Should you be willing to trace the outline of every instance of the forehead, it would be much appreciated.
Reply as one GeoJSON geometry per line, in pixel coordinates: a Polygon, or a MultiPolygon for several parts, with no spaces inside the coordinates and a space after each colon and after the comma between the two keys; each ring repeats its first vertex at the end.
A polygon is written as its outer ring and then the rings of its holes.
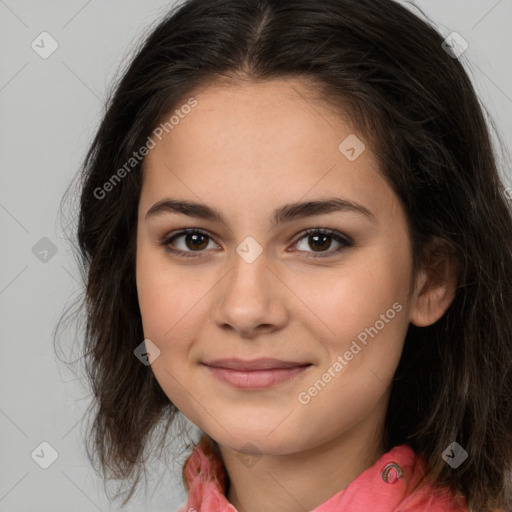
{"type": "Polygon", "coordinates": [[[247,208],[250,201],[257,199],[260,207],[271,206],[277,203],[307,199],[336,193],[377,208],[390,192],[387,182],[381,177],[377,160],[368,143],[354,129],[352,124],[314,94],[301,81],[285,79],[266,82],[228,83],[216,84],[195,91],[189,96],[196,101],[195,106],[179,117],[179,122],[163,133],[144,161],[143,200],[160,200],[166,193],[223,204],[235,204],[247,208]],[[343,151],[355,143],[356,152],[362,151],[355,160],[349,160],[343,151]]]}
{"type": "MultiPolygon", "coordinates": [[[[166,147],[174,150],[173,157],[178,158],[191,148],[210,152],[212,161],[229,158],[261,159],[268,156],[276,159],[286,157],[291,158],[312,153],[308,149],[318,149],[319,141],[322,152],[337,148],[346,135],[355,133],[355,129],[335,112],[333,107],[320,99],[313,89],[297,79],[288,79],[263,82],[222,82],[198,89],[192,95],[197,104],[188,114],[180,116],[179,122],[170,129],[173,137],[166,137],[166,147]]],[[[180,104],[175,108],[180,111],[180,104]]]]}

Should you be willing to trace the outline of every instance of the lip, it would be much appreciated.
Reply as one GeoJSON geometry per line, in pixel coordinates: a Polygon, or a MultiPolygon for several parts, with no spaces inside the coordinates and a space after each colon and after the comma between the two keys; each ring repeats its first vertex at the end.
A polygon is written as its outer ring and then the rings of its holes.
{"type": "Polygon", "coordinates": [[[299,367],[309,365],[310,363],[287,361],[271,358],[261,358],[250,360],[245,360],[233,358],[228,358],[226,359],[219,359],[202,363],[207,366],[212,367],[229,369],[241,371],[267,370],[276,369],[286,369],[299,367]]]}
{"type": "Polygon", "coordinates": [[[216,378],[237,388],[246,389],[260,389],[267,388],[286,381],[304,372],[312,364],[308,363],[304,363],[265,358],[246,361],[235,359],[226,359],[211,361],[207,363],[203,363],[216,378]]]}

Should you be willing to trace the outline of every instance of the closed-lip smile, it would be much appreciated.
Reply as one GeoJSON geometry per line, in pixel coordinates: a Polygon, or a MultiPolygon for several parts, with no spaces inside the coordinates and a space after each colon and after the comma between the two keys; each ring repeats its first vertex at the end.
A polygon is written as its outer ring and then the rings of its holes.
{"type": "Polygon", "coordinates": [[[241,371],[268,370],[273,369],[282,369],[306,366],[310,365],[310,363],[304,363],[292,361],[286,361],[270,358],[262,358],[250,360],[244,360],[233,358],[229,358],[227,359],[219,359],[202,363],[208,366],[213,367],[229,369],[241,371]]]}
{"type": "Polygon", "coordinates": [[[250,360],[245,360],[231,358],[227,359],[219,359],[201,363],[219,380],[233,387],[241,389],[261,389],[270,387],[288,380],[299,374],[304,372],[312,364],[293,361],[287,361],[270,358],[262,358],[250,360]]]}

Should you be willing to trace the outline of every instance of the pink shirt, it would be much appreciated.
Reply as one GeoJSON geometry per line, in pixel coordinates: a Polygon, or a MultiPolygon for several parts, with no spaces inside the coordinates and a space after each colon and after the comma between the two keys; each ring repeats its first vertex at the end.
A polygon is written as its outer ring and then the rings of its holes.
{"type": "MultiPolygon", "coordinates": [[[[374,464],[363,472],[346,487],[315,508],[312,512],[417,512],[421,511],[438,512],[468,512],[465,497],[452,498],[448,492],[436,492],[431,488],[413,489],[425,472],[422,462],[408,445],[400,445],[387,452],[374,464]]],[[[177,512],[238,512],[225,496],[227,477],[220,460],[211,448],[207,437],[203,436],[185,462],[183,475],[188,493],[187,503],[181,506],[177,512]]]]}

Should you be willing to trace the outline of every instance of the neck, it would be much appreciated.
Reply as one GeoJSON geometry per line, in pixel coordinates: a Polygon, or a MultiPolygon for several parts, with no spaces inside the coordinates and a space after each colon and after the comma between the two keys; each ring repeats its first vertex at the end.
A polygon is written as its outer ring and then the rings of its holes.
{"type": "MultiPolygon", "coordinates": [[[[360,474],[376,462],[385,452],[382,441],[384,415],[380,417],[379,428],[375,428],[375,418],[366,418],[351,429],[312,448],[285,455],[263,454],[251,465],[242,461],[239,453],[223,446],[218,446],[229,478],[227,500],[240,512],[301,512],[312,510],[346,487],[360,474]]],[[[377,414],[383,411],[373,411],[377,414]]]]}

